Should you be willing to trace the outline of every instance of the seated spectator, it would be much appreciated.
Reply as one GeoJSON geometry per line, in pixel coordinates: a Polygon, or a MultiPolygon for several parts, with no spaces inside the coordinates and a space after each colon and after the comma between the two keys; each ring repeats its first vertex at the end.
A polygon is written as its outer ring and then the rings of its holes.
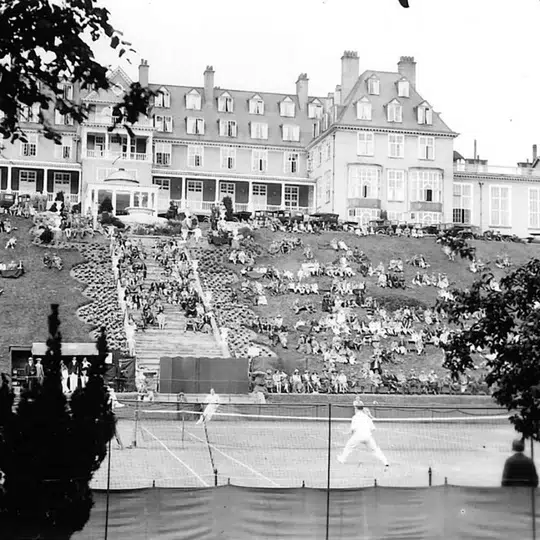
{"type": "Polygon", "coordinates": [[[523,440],[517,439],[513,441],[512,448],[514,455],[506,460],[502,476],[502,487],[518,486],[527,487],[538,487],[538,477],[535,465],[532,459],[524,455],[525,444],[523,440]]]}

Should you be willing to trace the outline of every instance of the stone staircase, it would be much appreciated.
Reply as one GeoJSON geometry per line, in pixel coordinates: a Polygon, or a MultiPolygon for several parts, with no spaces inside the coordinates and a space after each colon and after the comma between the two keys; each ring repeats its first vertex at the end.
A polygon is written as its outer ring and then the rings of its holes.
{"type": "MultiPolygon", "coordinates": [[[[166,317],[165,329],[161,330],[156,327],[148,328],[144,331],[137,330],[135,338],[136,345],[135,349],[138,366],[143,366],[150,371],[159,371],[160,357],[165,356],[214,357],[222,357],[222,347],[217,343],[213,333],[185,332],[186,318],[180,306],[163,303],[166,317]]],[[[142,243],[148,255],[145,261],[147,268],[147,274],[145,286],[149,287],[151,282],[163,279],[162,268],[152,259],[152,247],[156,240],[152,238],[143,238],[142,243]]]]}

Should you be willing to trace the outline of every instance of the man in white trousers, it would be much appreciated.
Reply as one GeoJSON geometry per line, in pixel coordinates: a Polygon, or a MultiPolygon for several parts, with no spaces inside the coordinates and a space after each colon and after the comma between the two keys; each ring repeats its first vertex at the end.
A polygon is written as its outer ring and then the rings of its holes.
{"type": "Polygon", "coordinates": [[[202,414],[196,424],[200,424],[210,421],[213,416],[216,412],[219,406],[219,395],[215,393],[213,387],[210,392],[205,401],[207,404],[202,414]]]}
{"type": "Polygon", "coordinates": [[[389,466],[388,460],[376,443],[373,437],[372,432],[375,428],[371,415],[368,410],[364,408],[363,402],[357,399],[354,403],[355,413],[351,421],[351,426],[348,432],[352,434],[341,454],[337,458],[340,463],[345,463],[350,454],[357,448],[362,445],[369,449],[384,465],[386,470],[389,466]]]}

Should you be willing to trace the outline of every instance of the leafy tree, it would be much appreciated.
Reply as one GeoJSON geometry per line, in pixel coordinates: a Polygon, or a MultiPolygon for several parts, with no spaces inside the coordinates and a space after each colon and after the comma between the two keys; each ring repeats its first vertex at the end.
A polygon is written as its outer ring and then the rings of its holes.
{"type": "Polygon", "coordinates": [[[227,196],[223,198],[223,204],[225,208],[225,217],[226,221],[232,221],[234,212],[233,203],[231,197],[227,196]]]}
{"type": "Polygon", "coordinates": [[[99,207],[99,212],[100,214],[105,212],[108,213],[113,213],[113,207],[112,202],[110,197],[105,197],[99,207]]]}
{"type": "MultiPolygon", "coordinates": [[[[0,110],[4,116],[0,124],[0,133],[4,138],[13,141],[26,138],[20,124],[20,117],[36,103],[40,106],[39,119],[43,126],[44,136],[58,142],[62,136],[54,128],[54,114],[43,114],[55,108],[63,115],[69,114],[77,123],[87,119],[87,108],[74,96],[65,95],[61,82],[68,81],[80,85],[81,89],[109,90],[110,84],[107,75],[107,69],[95,60],[91,44],[101,39],[109,40],[111,48],[117,50],[119,57],[134,51],[129,43],[122,39],[122,34],[111,26],[109,10],[99,6],[98,0],[0,0],[0,110]]],[[[114,125],[123,124],[129,129],[129,124],[135,123],[140,114],[146,114],[152,92],[135,81],[125,93],[120,103],[113,108],[114,125]]]]}
{"type": "Polygon", "coordinates": [[[70,538],[73,533],[82,529],[88,520],[93,503],[92,493],[89,486],[92,477],[105,458],[108,444],[115,432],[115,421],[104,380],[107,345],[103,328],[98,341],[98,356],[91,366],[87,386],[73,392],[69,403],[61,388],[61,334],[59,330],[58,305],[52,305],[49,326],[48,350],[43,362],[45,378],[42,386],[36,385],[22,392],[19,404],[13,410],[14,394],[7,377],[3,375],[0,390],[0,467],[4,477],[3,492],[0,498],[0,529],[4,539],[40,539],[61,540],[70,538]]]}
{"type": "Polygon", "coordinates": [[[401,6],[405,8],[409,8],[409,0],[398,0],[401,6]]]}
{"type": "Polygon", "coordinates": [[[533,259],[501,279],[498,287],[494,286],[494,275],[486,270],[468,290],[452,290],[453,300],[440,300],[437,307],[447,313],[450,323],[458,326],[451,334],[448,343],[442,347],[445,351],[444,365],[454,377],[473,369],[479,350],[485,357],[485,364],[487,371],[486,382],[490,388],[497,403],[507,408],[511,413],[511,420],[517,431],[525,437],[540,440],[538,417],[540,409],[540,303],[540,259],[533,259]]]}

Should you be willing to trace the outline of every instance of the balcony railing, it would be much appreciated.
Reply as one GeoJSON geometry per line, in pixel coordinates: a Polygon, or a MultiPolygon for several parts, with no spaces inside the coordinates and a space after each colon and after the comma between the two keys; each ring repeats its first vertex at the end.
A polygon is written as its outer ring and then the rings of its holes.
{"type": "MultiPolygon", "coordinates": [[[[114,116],[105,114],[95,113],[90,113],[86,122],[86,123],[93,124],[112,125],[114,119],[119,118],[114,116]]],[[[135,123],[133,127],[141,126],[142,127],[148,127],[152,125],[152,121],[149,117],[141,116],[137,122],[135,123]]]]}
{"type": "Polygon", "coordinates": [[[525,177],[540,178],[540,169],[535,169],[523,167],[513,167],[497,166],[482,164],[457,163],[454,167],[454,172],[458,173],[460,172],[478,174],[500,175],[525,177]]]}
{"type": "Polygon", "coordinates": [[[210,212],[213,206],[217,203],[213,201],[204,201],[190,200],[189,197],[186,201],[186,206],[189,210],[194,211],[205,211],[210,212]]]}
{"type": "MultiPolygon", "coordinates": [[[[66,194],[64,191],[64,197],[69,200],[71,204],[79,204],[79,194],[66,194]]],[[[33,193],[15,190],[11,190],[10,193],[16,196],[21,195],[30,195],[31,198],[35,197],[38,194],[35,192],[33,193]]],[[[46,193],[47,199],[47,203],[53,203],[56,197],[56,192],[54,193],[46,193]]],[[[1,193],[8,193],[8,191],[2,190],[1,193]]]]}
{"type": "Polygon", "coordinates": [[[97,159],[119,159],[127,161],[142,161],[146,162],[151,161],[151,155],[146,153],[137,153],[112,151],[108,151],[100,149],[87,149],[86,154],[88,158],[97,159]]]}

